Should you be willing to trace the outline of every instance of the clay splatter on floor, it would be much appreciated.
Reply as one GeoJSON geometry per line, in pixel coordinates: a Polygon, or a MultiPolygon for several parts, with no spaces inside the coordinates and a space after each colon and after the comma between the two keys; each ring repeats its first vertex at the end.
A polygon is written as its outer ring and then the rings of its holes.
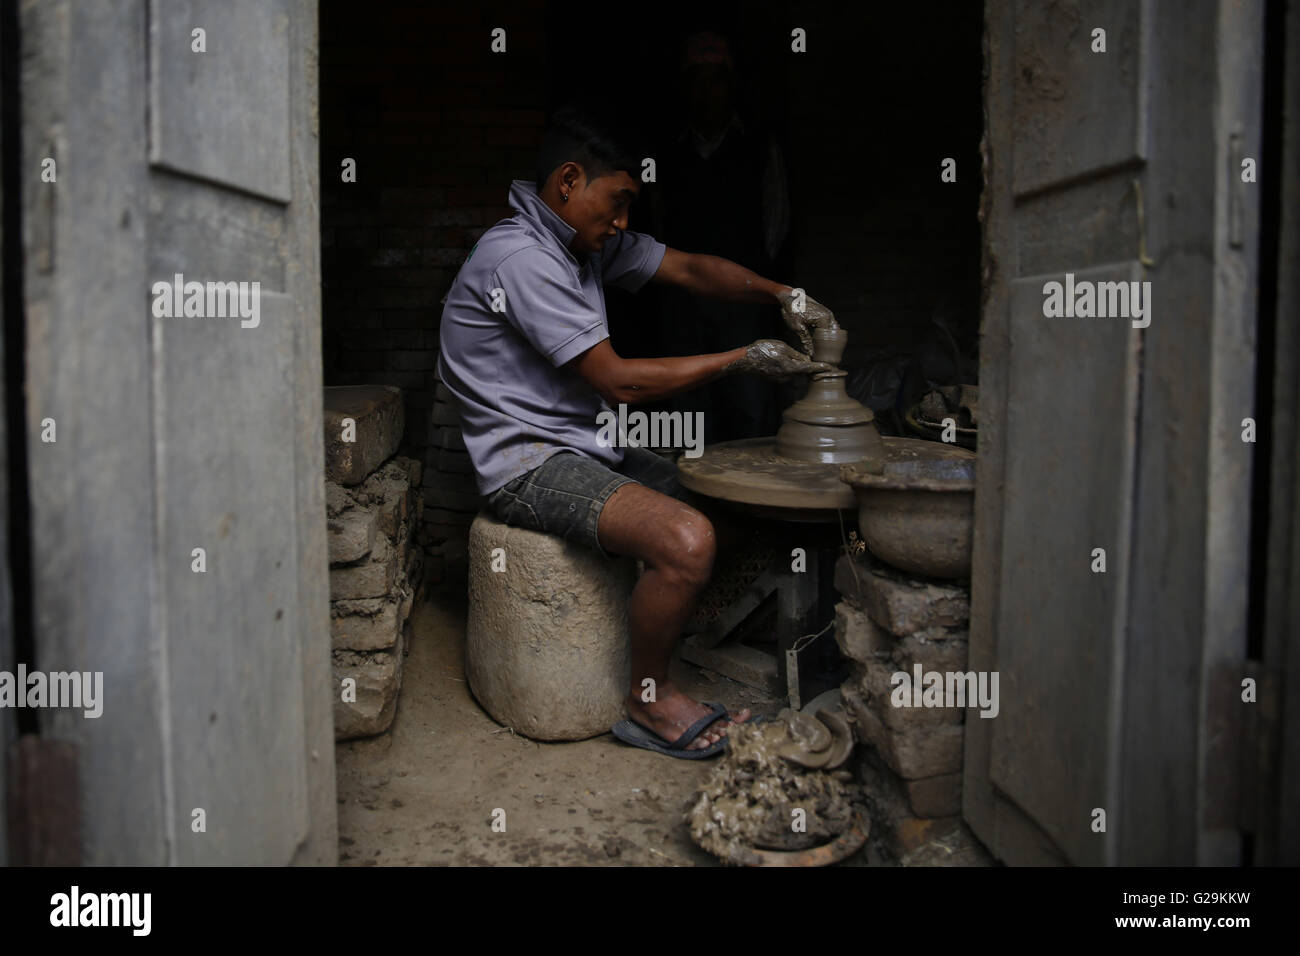
{"type": "Polygon", "coordinates": [[[770,723],[738,729],[735,741],[708,778],[689,818],[698,843],[719,857],[734,858],[737,848],[752,847],[776,850],[805,849],[828,842],[848,830],[852,820],[857,793],[848,770],[829,772],[796,768],[780,755],[780,746],[788,739],[784,723],[770,723]],[[796,828],[792,821],[794,812],[802,813],[801,828],[796,828]]]}
{"type": "MultiPolygon", "coordinates": [[[[341,865],[720,865],[691,841],[683,816],[710,773],[712,761],[677,760],[623,745],[609,735],[575,743],[536,743],[501,728],[478,707],[463,680],[464,597],[436,593],[413,610],[414,636],[393,727],[381,737],[343,743],[337,749],[340,851],[341,865]],[[505,810],[506,833],[494,833],[490,824],[495,808],[505,810]]],[[[772,717],[783,704],[733,682],[677,661],[673,674],[692,695],[772,717]]]]}

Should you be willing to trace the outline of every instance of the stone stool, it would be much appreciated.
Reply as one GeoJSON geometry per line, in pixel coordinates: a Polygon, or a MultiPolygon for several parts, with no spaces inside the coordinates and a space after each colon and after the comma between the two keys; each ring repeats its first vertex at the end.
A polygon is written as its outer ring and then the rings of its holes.
{"type": "Polygon", "coordinates": [[[629,676],[629,644],[625,606],[635,579],[635,562],[626,558],[605,558],[594,551],[555,536],[506,525],[484,510],[474,519],[469,532],[466,676],[472,693],[493,719],[531,738],[543,740],[577,740],[604,733],[622,717],[629,676]],[[505,571],[493,571],[493,553],[498,547],[504,551],[505,571]]]}

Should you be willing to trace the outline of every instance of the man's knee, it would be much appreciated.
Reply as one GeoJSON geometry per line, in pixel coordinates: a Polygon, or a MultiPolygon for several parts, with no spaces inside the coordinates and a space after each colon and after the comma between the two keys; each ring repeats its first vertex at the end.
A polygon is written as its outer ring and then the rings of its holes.
{"type": "Polygon", "coordinates": [[[697,584],[707,581],[716,552],[715,531],[707,516],[685,504],[637,483],[628,483],[617,489],[602,508],[598,530],[600,544],[611,553],[629,555],[644,560],[649,566],[697,584]]]}
{"type": "Polygon", "coordinates": [[[712,524],[706,516],[691,508],[683,507],[664,526],[662,561],[666,570],[670,570],[686,579],[693,584],[701,585],[707,582],[712,569],[717,549],[715,532],[712,524]]]}

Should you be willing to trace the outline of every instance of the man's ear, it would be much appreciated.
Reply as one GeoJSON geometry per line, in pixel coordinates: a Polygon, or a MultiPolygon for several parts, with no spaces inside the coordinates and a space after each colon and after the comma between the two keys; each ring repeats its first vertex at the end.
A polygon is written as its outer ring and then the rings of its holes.
{"type": "Polygon", "coordinates": [[[559,167],[559,184],[562,192],[586,187],[586,176],[580,164],[573,161],[567,161],[559,167]]]}

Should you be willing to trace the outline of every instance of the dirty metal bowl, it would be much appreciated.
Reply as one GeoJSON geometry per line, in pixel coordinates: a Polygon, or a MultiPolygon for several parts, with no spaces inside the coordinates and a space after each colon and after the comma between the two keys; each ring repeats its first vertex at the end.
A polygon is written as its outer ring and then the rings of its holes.
{"type": "Polygon", "coordinates": [[[883,562],[905,571],[938,578],[965,578],[970,576],[974,517],[975,455],[970,451],[947,444],[916,439],[884,437],[885,456],[841,467],[841,479],[852,487],[858,503],[859,529],[869,551],[883,562]]]}

